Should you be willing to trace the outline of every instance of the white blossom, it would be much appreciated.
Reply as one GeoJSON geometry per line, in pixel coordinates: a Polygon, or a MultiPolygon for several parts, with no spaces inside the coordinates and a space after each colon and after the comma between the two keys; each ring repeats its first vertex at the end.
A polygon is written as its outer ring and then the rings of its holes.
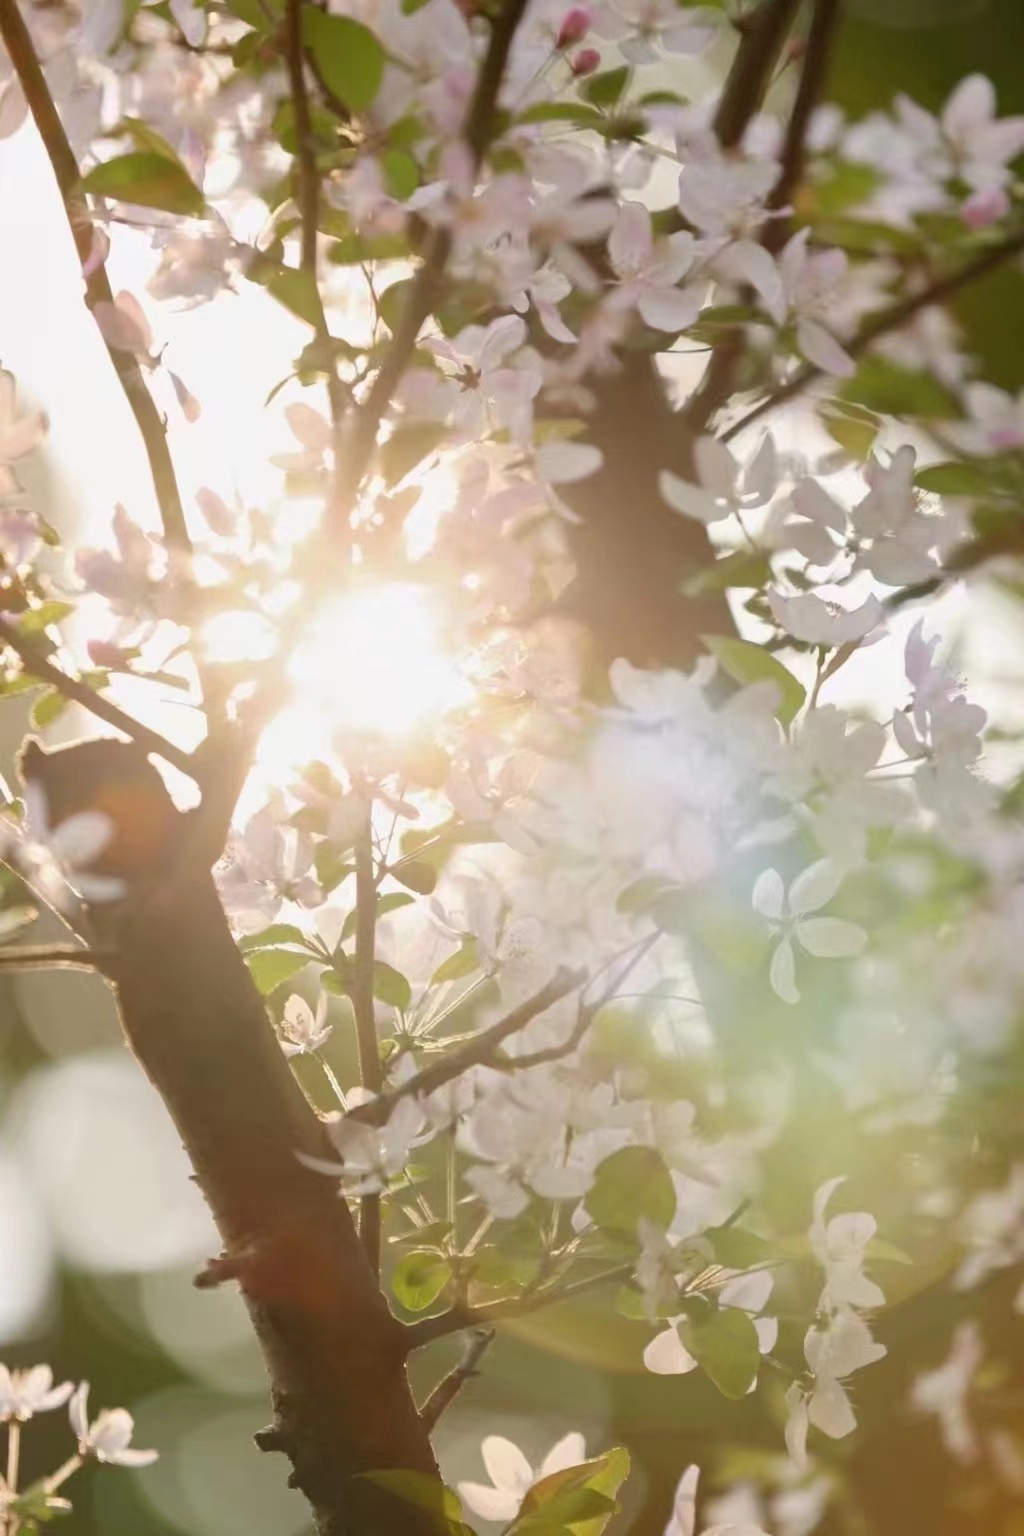
{"type": "Polygon", "coordinates": [[[315,1016],[304,998],[297,994],[291,995],[286,1002],[279,1030],[283,1053],[289,1058],[299,1055],[316,1053],[329,1039],[333,1026],[326,1023],[328,1001],[327,992],[321,990],[315,1016]]]}
{"type": "Polygon", "coordinates": [[[69,1381],[53,1386],[53,1371],[49,1365],[41,1364],[25,1369],[9,1369],[6,1365],[0,1364],[0,1421],[25,1422],[35,1414],[58,1408],[68,1401],[73,1391],[73,1384],[69,1381]]]}
{"type": "Polygon", "coordinates": [[[9,371],[0,368],[0,497],[12,495],[21,489],[13,468],[14,463],[28,454],[41,444],[46,434],[48,423],[45,413],[41,411],[17,412],[16,380],[9,371]]]}
{"type": "Polygon", "coordinates": [[[787,595],[773,587],[768,589],[768,602],[773,617],[780,627],[795,638],[809,644],[835,647],[860,641],[877,628],[883,620],[883,607],[876,596],[870,594],[857,608],[845,609],[837,602],[823,598],[817,591],[787,595]]]}
{"type": "Polygon", "coordinates": [[[485,1437],[481,1444],[481,1452],[490,1485],[465,1480],[457,1485],[458,1495],[472,1511],[486,1520],[508,1522],[515,1518],[527,1493],[535,1483],[555,1473],[579,1464],[587,1458],[584,1436],[578,1432],[570,1432],[561,1438],[546,1454],[538,1466],[533,1467],[519,1447],[505,1437],[493,1435],[485,1437]]]}
{"type": "MultiPolygon", "coordinates": [[[[696,1501],[700,1472],[696,1465],[692,1465],[684,1471],[676,1489],[671,1517],[664,1531],[664,1536],[695,1536],[697,1528],[696,1517],[696,1501]]],[[[743,1522],[738,1524],[715,1525],[704,1529],[700,1536],[769,1536],[760,1526],[743,1522]]]]}
{"type": "MultiPolygon", "coordinates": [[[[717,1299],[720,1307],[735,1307],[746,1313],[753,1321],[761,1354],[768,1354],[775,1347],[778,1331],[777,1318],[760,1316],[768,1302],[773,1284],[773,1276],[767,1269],[737,1275],[725,1283],[718,1292],[717,1299]]],[[[698,1363],[682,1343],[678,1327],[683,1318],[681,1314],[668,1320],[669,1326],[659,1333],[645,1348],[643,1357],[645,1366],[655,1374],[666,1375],[686,1374],[697,1368],[698,1363]]],[[[749,1390],[756,1388],[756,1376],[749,1390]]]]}
{"type": "Polygon", "coordinates": [[[845,1384],[847,1378],[858,1370],[878,1361],[886,1355],[886,1348],[873,1339],[867,1323],[854,1311],[834,1313],[822,1326],[809,1329],[804,1340],[804,1355],[815,1381],[809,1390],[795,1382],[785,1394],[789,1412],[785,1432],[786,1443],[792,1460],[800,1467],[806,1465],[806,1444],[809,1426],[813,1426],[834,1439],[846,1438],[856,1427],[857,1420],[845,1384]]]}
{"type": "Polygon", "coordinates": [[[850,1308],[874,1308],[884,1305],[885,1297],[880,1288],[863,1274],[867,1248],[877,1229],[875,1218],[866,1212],[843,1213],[826,1219],[827,1207],[832,1195],[846,1179],[841,1175],[822,1184],[815,1195],[813,1220],[809,1235],[812,1250],[825,1273],[825,1285],[818,1302],[819,1310],[830,1313],[850,1308]]]}
{"type": "Polygon", "coordinates": [[[694,446],[694,461],[699,483],[694,484],[667,470],[659,474],[659,487],[662,497],[674,510],[707,524],[765,505],[775,493],[779,483],[779,471],[773,437],[766,433],[756,453],[743,466],[725,444],[708,436],[699,437],[694,446]]]}
{"type": "Polygon", "coordinates": [[[138,1468],[150,1465],[158,1459],[158,1451],[132,1449],[130,1443],[134,1428],[134,1420],[126,1408],[103,1409],[91,1424],[88,1420],[87,1407],[89,1384],[83,1381],[74,1392],[69,1403],[69,1415],[72,1429],[77,1437],[80,1455],[113,1465],[138,1468]]]}

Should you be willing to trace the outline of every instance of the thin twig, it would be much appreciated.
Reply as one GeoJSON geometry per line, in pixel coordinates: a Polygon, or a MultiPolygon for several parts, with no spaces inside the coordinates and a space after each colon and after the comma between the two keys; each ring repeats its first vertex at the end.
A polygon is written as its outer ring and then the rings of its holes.
{"type": "MultiPolygon", "coordinates": [[[[360,1081],[363,1087],[379,1096],[383,1085],[383,1071],[377,1034],[374,997],[374,974],[377,910],[377,895],[373,851],[372,798],[368,798],[364,817],[355,839],[356,893],[356,924],[354,965],[350,995],[355,1019],[360,1081]]],[[[381,1208],[379,1193],[362,1196],[360,1203],[360,1236],[375,1274],[380,1270],[381,1208]]]]}
{"type": "MultiPolygon", "coordinates": [[[[26,25],[15,0],[0,0],[0,33],[48,155],[64,205],[67,221],[83,268],[93,259],[94,230],[88,204],[81,188],[79,167],[48,87],[26,25]]],[[[162,418],[146,385],[139,363],[133,354],[111,346],[104,335],[103,340],[141,434],[150,469],[165,537],[170,547],[186,554],[192,550],[179,491],[162,418]]],[[[113,295],[103,262],[93,263],[85,280],[87,306],[93,311],[100,303],[113,304],[113,295]]]]}
{"type": "Polygon", "coordinates": [[[468,1328],[484,1326],[531,1313],[550,1305],[573,1299],[605,1285],[626,1283],[634,1277],[635,1264],[624,1264],[562,1285],[527,1293],[519,1297],[472,1306],[453,1307],[449,1311],[429,1317],[408,1326],[405,1331],[405,1346],[410,1352],[438,1339],[468,1328]]]}
{"type": "Polygon", "coordinates": [[[347,563],[351,556],[351,535],[348,506],[343,503],[341,461],[344,452],[342,434],[347,402],[344,388],[339,377],[333,352],[333,343],[318,281],[318,240],[320,173],[317,164],[310,107],[304,71],[306,56],[302,36],[303,0],[288,0],[286,15],[286,51],[289,82],[295,119],[298,175],[298,205],[301,228],[300,268],[307,276],[316,337],[323,355],[334,440],[335,461],[325,518],[325,529],[333,550],[347,563]]]}
{"type": "Polygon", "coordinates": [[[586,981],[586,973],[581,970],[561,970],[539,992],[513,1010],[492,1026],[472,1036],[461,1048],[447,1054],[394,1089],[382,1093],[375,1099],[350,1111],[351,1119],[378,1126],[384,1124],[399,1101],[410,1096],[425,1096],[461,1076],[472,1067],[489,1064],[496,1060],[504,1042],[586,981]]]}
{"type": "MultiPolygon", "coordinates": [[[[380,424],[411,358],[421,327],[435,306],[453,243],[449,230],[437,228],[429,235],[421,264],[407,296],[390,347],[365,400],[355,412],[345,450],[343,504],[350,509],[372,459],[380,424]]],[[[506,0],[493,23],[489,42],[466,117],[462,136],[469,149],[474,169],[478,169],[494,134],[497,115],[497,99],[514,36],[526,9],[527,0],[506,0]]]]}
{"type": "Polygon", "coordinates": [[[20,658],[26,671],[50,686],[70,701],[78,704],[137,743],[146,753],[156,755],[198,782],[201,778],[195,762],[190,754],[177,747],[157,732],[139,722],[83,682],[68,675],[40,653],[35,643],[19,633],[16,627],[0,616],[0,643],[9,646],[20,658]]]}
{"type": "Polygon", "coordinates": [[[567,1039],[559,1045],[540,1049],[535,1052],[509,1059],[508,1066],[518,1071],[562,1059],[575,1050],[601,1010],[618,995],[619,987],[651,949],[661,936],[660,930],[645,939],[617,973],[612,981],[590,1002],[581,1001],[577,1022],[567,1039]]]}
{"type": "MultiPolygon", "coordinates": [[[[994,271],[1014,257],[1024,254],[1024,228],[1006,237],[954,272],[936,281],[917,293],[881,311],[866,323],[858,334],[844,346],[848,354],[855,358],[861,355],[879,338],[899,329],[923,310],[946,301],[979,279],[994,271]]],[[[806,364],[803,368],[763,399],[722,434],[722,441],[728,442],[765,414],[799,395],[823,373],[815,364],[806,364]]]]}
{"type": "Polygon", "coordinates": [[[419,1411],[424,1426],[428,1432],[432,1432],[442,1415],[446,1411],[467,1381],[478,1374],[478,1366],[484,1354],[496,1335],[494,1329],[479,1331],[469,1340],[462,1360],[435,1387],[424,1402],[419,1411]]]}
{"type": "Polygon", "coordinates": [[[764,0],[758,9],[744,21],[741,40],[719,99],[713,123],[714,132],[723,147],[732,148],[739,144],[753,116],[760,107],[770,83],[777,59],[799,5],[799,0],[764,0]]]}
{"type": "MultiPolygon", "coordinates": [[[[723,148],[732,149],[739,144],[750,122],[762,103],[800,0],[764,0],[763,4],[745,23],[742,37],[720,97],[713,124],[714,130],[723,148]]],[[[727,332],[713,348],[703,379],[682,413],[682,420],[688,437],[698,435],[732,392],[734,381],[744,353],[744,340],[741,330],[734,328],[727,332]]]]}
{"type": "MultiPolygon", "coordinates": [[[[816,0],[806,42],[806,49],[795,99],[787,125],[781,158],[781,173],[769,200],[769,209],[786,210],[802,176],[805,162],[807,135],[811,116],[821,97],[833,50],[840,17],[841,0],[816,0]]],[[[762,242],[772,253],[782,247],[788,233],[787,220],[775,219],[766,226],[762,242]]]]}
{"type": "Polygon", "coordinates": [[[55,969],[72,969],[103,970],[106,963],[112,956],[100,951],[72,946],[47,945],[0,948],[0,971],[31,971],[55,969]]]}

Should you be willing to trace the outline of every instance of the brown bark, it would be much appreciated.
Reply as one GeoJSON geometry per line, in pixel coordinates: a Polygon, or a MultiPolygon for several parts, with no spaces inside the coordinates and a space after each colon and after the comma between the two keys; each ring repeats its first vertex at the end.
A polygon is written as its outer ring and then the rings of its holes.
{"type": "Polygon", "coordinates": [[[120,804],[149,810],[119,829],[103,871],[110,873],[150,864],[149,888],[136,884],[129,900],[91,911],[104,951],[114,951],[102,967],[113,985],[128,1042],[171,1113],[224,1242],[225,1256],[211,1267],[211,1278],[238,1280],[267,1365],[275,1413],[275,1425],[259,1438],[263,1448],[284,1451],[293,1463],[292,1482],[308,1497],[321,1536],[417,1536],[431,1527],[412,1507],[357,1476],[371,1469],[405,1469],[437,1476],[429,1436],[416,1410],[406,1378],[404,1329],[389,1311],[335,1181],[300,1162],[301,1156],[338,1161],[324,1128],[295,1081],[234,939],[208,870],[172,862],[185,830],[156,772],[133,746],[108,741],[85,743],[48,755],[33,744],[25,753],[24,771],[44,785],[54,825],[94,799],[95,782],[106,774],[112,814],[120,804]],[[145,859],[138,857],[138,834],[145,831],[145,859]],[[166,838],[153,838],[153,825],[165,827],[166,838]]]}

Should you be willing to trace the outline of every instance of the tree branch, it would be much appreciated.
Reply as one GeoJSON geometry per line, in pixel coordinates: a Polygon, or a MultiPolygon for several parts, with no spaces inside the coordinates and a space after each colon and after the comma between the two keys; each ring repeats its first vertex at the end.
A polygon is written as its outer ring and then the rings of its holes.
{"type": "MultiPolygon", "coordinates": [[[[787,125],[781,160],[781,173],[769,199],[769,207],[775,211],[787,208],[803,174],[808,129],[811,116],[821,97],[840,19],[841,0],[816,0],[806,42],[806,49],[797,92],[787,125]]],[[[788,230],[785,220],[775,219],[767,225],[763,242],[768,250],[774,252],[784,243],[788,230]]]]}
{"type": "MultiPolygon", "coordinates": [[[[84,267],[93,255],[94,229],[87,201],[81,189],[79,166],[56,109],[17,0],[0,0],[0,33],[23,90],[52,167],[80,262],[84,267]]],[[[149,464],[164,533],[168,546],[186,554],[192,549],[163,421],[150,394],[135,356],[112,346],[102,338],[140,432],[149,464]]],[[[92,310],[100,303],[113,304],[113,295],[103,262],[93,264],[85,281],[87,306],[92,310]]]]}
{"type": "MultiPolygon", "coordinates": [[[[231,932],[208,870],[186,866],[149,878],[142,870],[132,899],[89,909],[101,945],[116,950],[104,972],[115,988],[127,1039],[173,1118],[220,1232],[224,1253],[211,1274],[237,1278],[266,1362],[275,1419],[260,1445],[286,1453],[293,1465],[292,1482],[309,1498],[319,1536],[429,1536],[430,1520],[359,1474],[369,1470],[401,1468],[436,1477],[436,1463],[408,1385],[403,1329],[392,1316],[335,1183],[307,1165],[332,1157],[332,1143],[289,1068],[265,1009],[231,932]]],[[[43,760],[66,776],[87,744],[43,760]]],[[[177,815],[168,799],[160,814],[177,815]]]]}
{"type": "MultiPolygon", "coordinates": [[[[847,352],[855,358],[863,354],[878,339],[899,329],[926,308],[943,303],[1016,256],[1024,255],[1024,228],[1011,234],[956,271],[937,280],[917,293],[881,311],[864,325],[855,338],[845,345],[847,352]]],[[[807,364],[730,426],[720,437],[727,443],[763,416],[797,396],[822,375],[822,370],[813,364],[807,364]]]]}
{"type": "Polygon", "coordinates": [[[0,971],[21,972],[56,969],[79,969],[103,971],[112,956],[112,951],[97,951],[82,947],[53,945],[40,945],[11,948],[0,948],[0,971]]]}
{"type": "Polygon", "coordinates": [[[287,67],[295,120],[298,174],[298,204],[301,226],[300,268],[307,276],[313,306],[314,330],[323,355],[334,440],[334,465],[325,519],[327,533],[333,549],[348,562],[351,557],[351,533],[348,508],[342,494],[341,463],[344,452],[343,425],[347,407],[346,393],[337,372],[332,338],[319,287],[317,263],[320,175],[316,160],[310,109],[304,70],[306,55],[302,38],[303,0],[287,0],[285,35],[287,67]]]}
{"type": "Polygon", "coordinates": [[[757,10],[744,21],[740,43],[717,106],[713,124],[714,131],[723,148],[731,148],[738,145],[751,119],[759,108],[767,91],[776,62],[801,0],[764,0],[757,10]]]}
{"type": "Polygon", "coordinates": [[[585,982],[586,972],[561,970],[545,987],[490,1027],[472,1036],[463,1046],[423,1069],[398,1087],[381,1093],[377,1098],[350,1111],[350,1119],[377,1126],[385,1124],[399,1100],[412,1096],[425,1096],[461,1076],[473,1067],[493,1063],[503,1042],[585,982]]]}
{"type": "MultiPolygon", "coordinates": [[[[378,430],[396,389],[410,361],[421,327],[435,306],[453,243],[448,229],[433,229],[425,247],[423,259],[406,299],[387,354],[364,402],[355,411],[346,448],[341,499],[349,515],[375,450],[378,430]]],[[[462,135],[471,153],[474,168],[479,168],[494,133],[497,114],[497,99],[515,34],[526,9],[527,0],[505,0],[492,26],[488,48],[479,72],[474,93],[468,109],[462,135]]]]}
{"type": "Polygon", "coordinates": [[[532,1313],[547,1306],[573,1299],[605,1285],[625,1283],[634,1277],[635,1265],[625,1264],[546,1290],[525,1293],[518,1297],[486,1303],[476,1307],[468,1306],[455,1307],[407,1326],[405,1331],[406,1347],[410,1352],[438,1339],[468,1328],[483,1326],[532,1313]]]}
{"type": "MultiPolygon", "coordinates": [[[[351,996],[355,1020],[360,1081],[363,1087],[379,1096],[383,1085],[383,1071],[377,1034],[374,995],[374,980],[377,888],[374,868],[372,810],[372,796],[368,800],[365,816],[355,838],[356,900],[355,952],[351,996]]],[[[380,1194],[371,1192],[360,1199],[360,1237],[374,1273],[378,1274],[380,1269],[381,1213],[380,1194]]]]}
{"type": "Polygon", "coordinates": [[[41,654],[34,643],[20,634],[15,626],[0,615],[0,644],[5,644],[19,656],[26,671],[45,682],[70,701],[78,704],[106,723],[130,738],[147,753],[158,756],[197,782],[201,782],[199,771],[192,756],[126,713],[95,690],[56,667],[49,659],[41,654]]]}
{"type": "Polygon", "coordinates": [[[636,949],[612,980],[595,999],[588,1003],[581,1001],[577,1022],[569,1036],[562,1044],[542,1049],[510,1060],[508,1065],[516,1070],[523,1070],[564,1058],[575,1049],[591,1026],[596,1016],[616,995],[621,985],[651,949],[661,936],[660,930],[645,939],[636,949]]]}
{"type": "MultiPolygon", "coordinates": [[[[767,0],[748,22],[715,116],[715,129],[724,148],[736,146],[762,102],[798,5],[787,0],[767,0]]],[[[699,434],[732,393],[745,350],[743,331],[737,327],[728,331],[713,349],[704,377],[682,413],[689,433],[699,434]]],[[[768,206],[781,207],[784,202],[774,200],[779,186],[787,185],[787,198],[802,164],[804,136],[812,102],[799,92],[787,130],[780,181],[768,206]]],[[[762,239],[766,246],[778,236],[770,223],[762,239]]],[[[834,0],[818,0],[824,6],[834,5],[834,0]]],[[[816,82],[814,76],[808,80],[808,91],[816,82]]]]}
{"type": "Polygon", "coordinates": [[[435,1387],[420,1408],[420,1418],[427,1432],[431,1433],[441,1417],[467,1382],[478,1373],[478,1366],[484,1354],[496,1336],[494,1330],[482,1330],[468,1341],[463,1358],[435,1387]]]}

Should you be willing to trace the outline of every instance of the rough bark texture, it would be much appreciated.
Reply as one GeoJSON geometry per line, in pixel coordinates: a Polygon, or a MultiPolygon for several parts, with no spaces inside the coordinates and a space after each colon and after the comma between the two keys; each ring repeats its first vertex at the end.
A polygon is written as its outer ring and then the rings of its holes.
{"type": "Polygon", "coordinates": [[[172,858],[170,872],[112,908],[92,909],[99,939],[117,953],[104,967],[114,987],[127,1039],[172,1114],[223,1239],[226,1257],[213,1271],[238,1280],[267,1364],[276,1421],[259,1443],[289,1455],[295,1483],[309,1499],[321,1536],[415,1536],[429,1528],[413,1507],[355,1475],[372,1469],[406,1469],[437,1475],[431,1446],[407,1385],[403,1331],[381,1294],[335,1180],[306,1168],[298,1155],[337,1161],[324,1128],[297,1085],[232,935],[209,872],[173,866],[184,820],[171,805],[159,776],[133,746],[95,741],[48,754],[31,744],[22,770],[45,787],[54,824],[95,799],[96,780],[103,780],[112,804],[147,809],[118,833],[104,869],[138,869],[133,829],[163,825],[168,835],[161,848],[150,834],[145,861],[172,858]]]}

